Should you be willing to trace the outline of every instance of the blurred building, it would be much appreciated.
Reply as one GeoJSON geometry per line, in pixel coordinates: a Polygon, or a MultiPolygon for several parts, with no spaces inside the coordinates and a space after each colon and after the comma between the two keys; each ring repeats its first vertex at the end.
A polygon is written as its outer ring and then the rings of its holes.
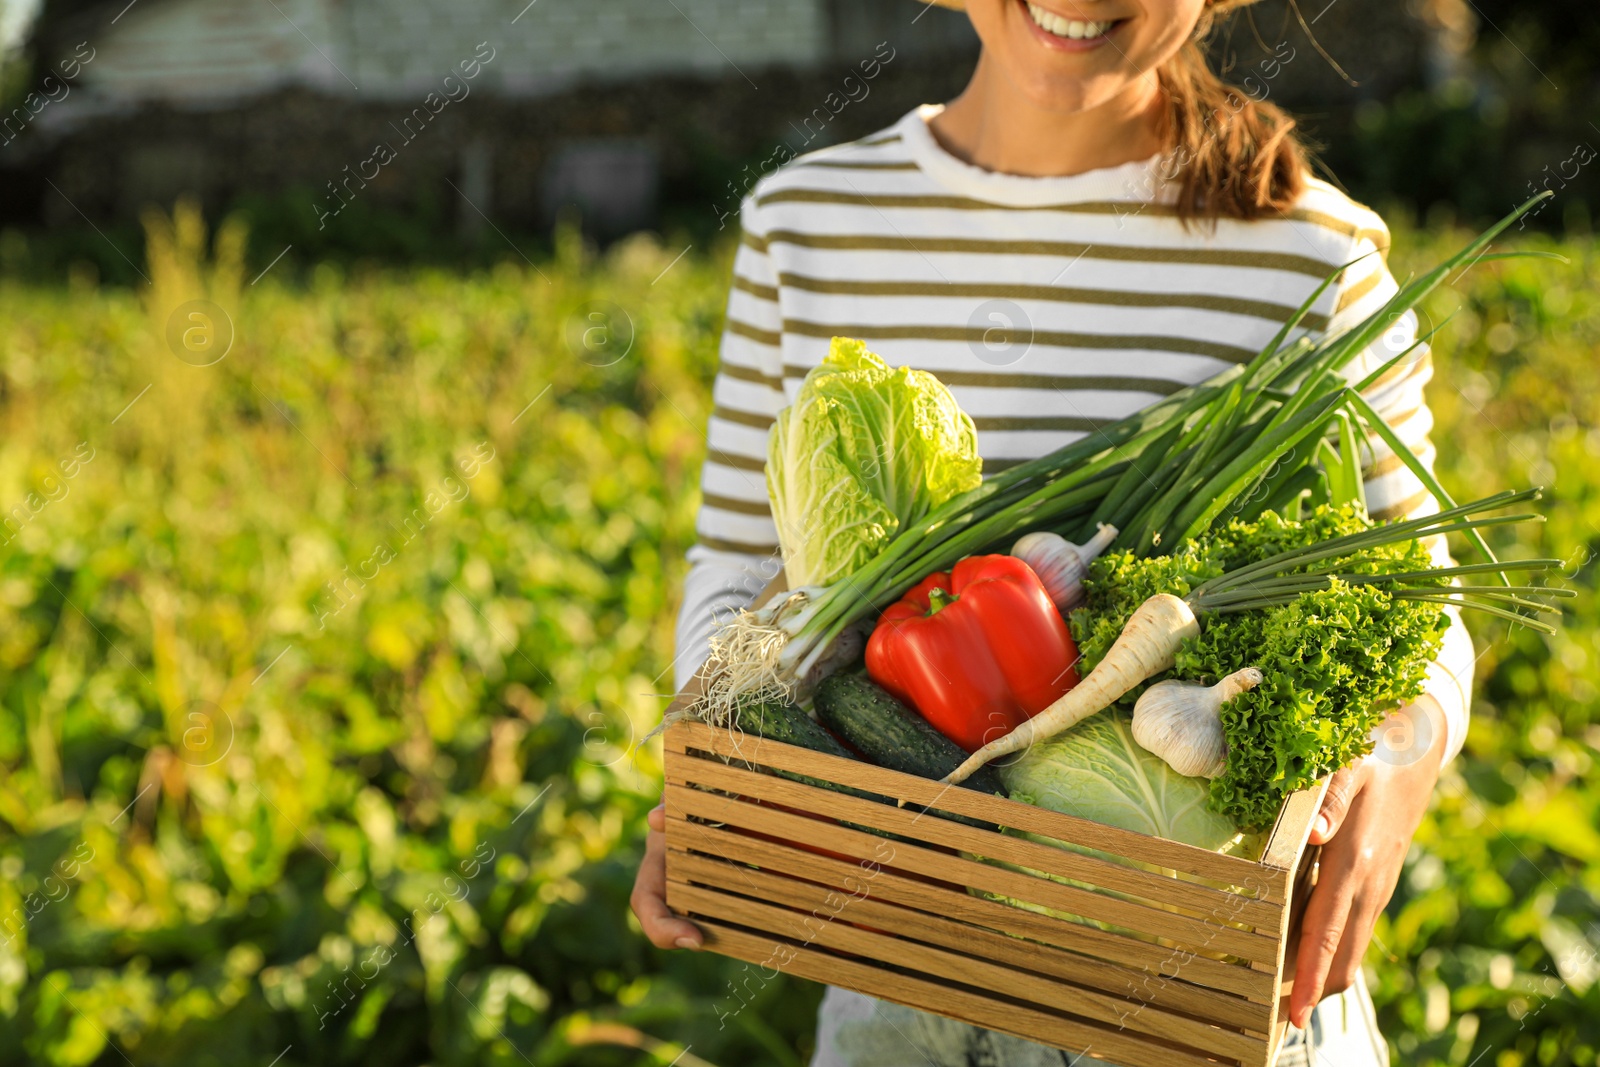
{"type": "MultiPolygon", "coordinates": [[[[192,192],[213,211],[253,196],[284,216],[278,228],[319,232],[349,211],[424,207],[464,228],[547,225],[564,207],[575,204],[595,231],[619,233],[652,223],[662,197],[699,204],[721,221],[753,178],[785,157],[885,126],[915,103],[949,97],[963,85],[978,44],[964,16],[917,0],[133,0],[44,0],[31,43],[35,91],[0,117],[0,223],[129,219],[145,204],[192,192]]],[[[1401,86],[1448,75],[1471,35],[1462,0],[1421,0],[1410,7],[1381,0],[1337,0],[1314,15],[1321,56],[1280,2],[1253,6],[1221,45],[1231,78],[1251,93],[1290,103],[1381,99],[1401,86]]]]}
{"type": "MultiPolygon", "coordinates": [[[[785,140],[797,150],[815,148],[895,116],[871,96],[885,70],[950,73],[950,58],[975,55],[976,42],[963,16],[909,0],[338,0],[112,0],[74,5],[63,15],[46,2],[33,45],[42,91],[0,134],[0,166],[11,173],[7,213],[57,219],[128,216],[144,204],[191,191],[209,202],[293,190],[322,194],[327,212],[358,194],[378,203],[452,195],[465,227],[490,217],[527,225],[576,201],[602,230],[626,230],[649,220],[663,185],[702,182],[785,140]]],[[[322,217],[307,198],[307,219],[322,217]]]]}

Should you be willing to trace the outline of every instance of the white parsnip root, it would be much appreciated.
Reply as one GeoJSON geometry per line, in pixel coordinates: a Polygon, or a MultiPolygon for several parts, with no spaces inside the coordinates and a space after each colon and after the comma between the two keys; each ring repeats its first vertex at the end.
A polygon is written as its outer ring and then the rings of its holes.
{"type": "Polygon", "coordinates": [[[1172,667],[1182,640],[1201,633],[1194,613],[1184,599],[1168,594],[1158,594],[1146,600],[1127,621],[1118,638],[1098,665],[1080,682],[1050,706],[1003,737],[982,747],[942,781],[951,784],[960,783],[981,767],[998,758],[1025,749],[1034,742],[1059,734],[1104,708],[1152,676],[1172,667]]]}

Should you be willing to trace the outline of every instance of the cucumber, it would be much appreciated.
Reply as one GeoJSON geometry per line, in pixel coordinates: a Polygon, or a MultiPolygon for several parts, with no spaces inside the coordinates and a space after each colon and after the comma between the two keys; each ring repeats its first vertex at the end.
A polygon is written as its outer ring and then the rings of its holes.
{"type": "Polygon", "coordinates": [[[758,700],[743,701],[737,708],[735,725],[745,734],[809,749],[814,751],[852,759],[857,758],[831,734],[816,723],[800,706],[777,700],[758,700]]]}
{"type": "MultiPolygon", "coordinates": [[[[743,701],[736,710],[735,724],[745,735],[771,740],[853,760],[858,758],[797,705],[777,700],[756,700],[743,701]]],[[[816,787],[875,801],[882,801],[881,797],[855,788],[793,772],[769,768],[770,772],[780,777],[816,787]]]]}
{"type": "MultiPolygon", "coordinates": [[[[934,780],[942,779],[966,760],[967,753],[864,674],[835,674],[822,681],[815,692],[814,703],[820,722],[880,766],[934,780]]],[[[1008,795],[995,770],[985,766],[968,779],[965,786],[981,792],[1008,795]]]]}

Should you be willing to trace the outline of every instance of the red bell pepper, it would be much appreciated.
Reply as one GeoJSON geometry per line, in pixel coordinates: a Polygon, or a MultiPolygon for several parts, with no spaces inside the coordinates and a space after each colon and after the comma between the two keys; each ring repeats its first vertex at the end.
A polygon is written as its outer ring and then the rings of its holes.
{"type": "Polygon", "coordinates": [[[969,753],[1002,736],[1049,705],[1077,683],[1077,650],[1065,623],[1036,574],[1020,559],[1006,554],[963,558],[951,571],[931,574],[883,613],[868,642],[865,658],[869,677],[899,698],[913,706],[929,723],[969,753]]]}

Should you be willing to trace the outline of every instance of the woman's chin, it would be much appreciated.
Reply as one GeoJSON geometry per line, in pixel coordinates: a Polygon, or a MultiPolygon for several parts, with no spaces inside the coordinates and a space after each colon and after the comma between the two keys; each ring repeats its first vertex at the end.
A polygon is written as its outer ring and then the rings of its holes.
{"type": "MultiPolygon", "coordinates": [[[[1040,110],[1057,113],[1071,113],[1090,110],[1119,96],[1139,80],[1137,70],[1131,67],[1116,50],[1109,48],[1086,52],[1065,52],[1041,48],[1033,40],[1009,41],[1011,55],[1002,65],[1011,82],[1040,110]]],[[[1037,30],[1030,24],[1026,30],[1037,30]]]]}
{"type": "Polygon", "coordinates": [[[1113,76],[1085,79],[1080,77],[1068,78],[1040,74],[1024,85],[1020,86],[1030,103],[1039,111],[1053,114],[1068,115],[1089,111],[1111,102],[1130,88],[1129,79],[1113,76]]]}

